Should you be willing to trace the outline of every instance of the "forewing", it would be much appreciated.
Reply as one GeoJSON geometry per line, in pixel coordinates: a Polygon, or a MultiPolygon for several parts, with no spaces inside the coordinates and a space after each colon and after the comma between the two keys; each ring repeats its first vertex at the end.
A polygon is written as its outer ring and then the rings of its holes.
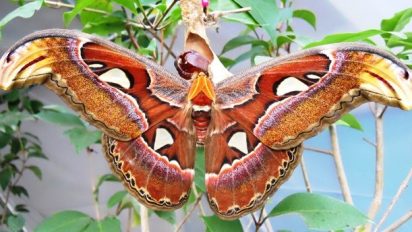
{"type": "Polygon", "coordinates": [[[263,144],[248,130],[244,129],[240,124],[219,113],[215,113],[212,117],[216,119],[205,144],[206,186],[209,203],[214,212],[221,218],[230,219],[238,218],[243,215],[254,211],[263,205],[267,199],[278,189],[280,185],[288,179],[297,165],[303,149],[299,146],[285,150],[274,150],[263,144]]]}
{"type": "Polygon", "coordinates": [[[192,182],[194,177],[194,162],[196,141],[193,132],[190,128],[180,128],[173,119],[168,119],[150,128],[139,137],[130,141],[125,142],[113,139],[108,136],[104,135],[102,141],[107,160],[110,164],[112,169],[118,176],[129,191],[133,195],[143,204],[147,207],[162,210],[171,210],[181,207],[188,199],[192,182]]]}
{"type": "Polygon", "coordinates": [[[160,66],[149,60],[134,54],[130,51],[105,40],[75,31],[65,30],[49,30],[35,33],[23,39],[2,56],[0,60],[0,89],[8,90],[17,87],[24,87],[36,84],[43,84],[62,97],[70,107],[80,113],[83,118],[110,136],[120,140],[128,140],[137,137],[151,126],[175,114],[183,105],[189,84],[186,80],[172,75],[164,71],[160,66]]]}
{"type": "Polygon", "coordinates": [[[271,61],[261,65],[241,75],[232,77],[217,84],[216,89],[216,108],[218,108],[241,124],[251,132],[263,143],[275,149],[286,149],[297,146],[306,139],[315,135],[325,126],[334,122],[344,113],[366,101],[372,101],[405,109],[412,109],[412,94],[411,71],[395,57],[387,52],[370,46],[350,43],[321,47],[271,61]]]}

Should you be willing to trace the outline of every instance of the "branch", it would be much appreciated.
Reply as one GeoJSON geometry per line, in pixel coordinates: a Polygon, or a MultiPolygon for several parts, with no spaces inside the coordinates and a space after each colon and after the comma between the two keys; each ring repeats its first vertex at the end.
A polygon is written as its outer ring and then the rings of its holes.
{"type": "Polygon", "coordinates": [[[186,214],[182,221],[180,222],[175,231],[177,232],[181,230],[183,226],[192,214],[199,204],[202,198],[203,194],[202,194],[197,197],[195,202],[193,206],[190,211],[186,214]]]}
{"type": "Polygon", "coordinates": [[[300,160],[300,163],[303,177],[305,184],[306,189],[308,193],[312,192],[311,189],[311,185],[310,185],[308,173],[304,162],[303,155],[300,160]]]}
{"type": "Polygon", "coordinates": [[[401,217],[395,222],[389,226],[389,227],[384,230],[384,232],[390,232],[395,231],[406,222],[412,218],[412,210],[411,210],[401,217]]]}
{"type": "Polygon", "coordinates": [[[329,155],[333,155],[333,152],[331,151],[321,149],[317,148],[315,148],[304,146],[304,150],[312,151],[315,152],[329,155]]]}
{"type": "MultiPolygon", "coordinates": [[[[384,173],[383,169],[384,161],[384,151],[383,144],[384,146],[383,129],[383,115],[384,111],[378,114],[379,105],[375,103],[374,115],[375,119],[376,147],[376,162],[375,166],[376,166],[375,174],[376,178],[375,183],[374,197],[368,212],[368,216],[370,220],[374,220],[375,217],[382,202],[383,195],[384,181],[384,173]]],[[[372,226],[370,223],[365,226],[366,231],[370,231],[372,226]]]]}
{"type": "Polygon", "coordinates": [[[148,209],[144,206],[141,203],[140,208],[141,225],[141,232],[150,232],[149,221],[148,209]]]}
{"type": "Polygon", "coordinates": [[[346,202],[352,205],[353,205],[353,202],[349,187],[344,169],[340,151],[338,138],[337,133],[336,125],[330,125],[329,128],[330,136],[331,140],[332,150],[336,167],[338,178],[341,188],[342,193],[345,201],[346,202]]]}
{"type": "Polygon", "coordinates": [[[392,210],[394,206],[397,202],[399,200],[400,196],[408,186],[409,183],[412,177],[412,167],[409,171],[409,172],[405,179],[401,183],[397,192],[391,201],[389,205],[381,219],[376,226],[374,230],[376,232],[377,232],[379,228],[383,223],[386,219],[392,210]]]}

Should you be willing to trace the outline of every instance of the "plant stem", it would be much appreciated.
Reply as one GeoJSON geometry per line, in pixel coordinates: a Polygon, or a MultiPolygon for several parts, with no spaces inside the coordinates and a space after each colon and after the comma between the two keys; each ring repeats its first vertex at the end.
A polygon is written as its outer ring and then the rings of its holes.
{"type": "Polygon", "coordinates": [[[331,151],[321,149],[317,148],[315,148],[304,146],[304,150],[312,151],[315,152],[328,155],[333,155],[333,152],[331,151]]]}
{"type": "Polygon", "coordinates": [[[335,126],[334,124],[329,126],[330,137],[331,139],[332,151],[336,168],[337,172],[337,174],[344,200],[348,203],[352,205],[353,205],[353,202],[348,183],[344,169],[340,151],[336,125],[335,126]]]}
{"type": "Polygon", "coordinates": [[[384,230],[382,231],[387,232],[391,232],[395,231],[406,222],[412,218],[412,210],[411,210],[401,217],[387,228],[384,230]]]}
{"type": "Polygon", "coordinates": [[[381,219],[376,226],[374,230],[374,232],[377,232],[379,228],[383,223],[386,219],[392,210],[394,205],[396,204],[400,197],[400,196],[408,186],[409,183],[412,177],[412,167],[409,171],[409,172],[405,179],[401,183],[397,192],[391,201],[389,205],[381,219]]]}
{"type": "Polygon", "coordinates": [[[154,28],[153,26],[154,30],[158,29],[158,27],[160,24],[164,19],[170,11],[179,0],[173,0],[173,1],[167,8],[164,13],[154,26],[154,28]]]}
{"type": "Polygon", "coordinates": [[[194,203],[192,208],[191,209],[185,216],[176,228],[176,230],[174,231],[179,232],[182,228],[183,226],[192,214],[199,204],[202,198],[203,194],[201,194],[201,196],[200,194],[198,198],[197,196],[195,203],[194,203]]]}
{"type": "MultiPolygon", "coordinates": [[[[374,117],[375,117],[376,151],[376,156],[375,185],[374,196],[370,207],[368,212],[368,216],[370,220],[374,220],[375,217],[382,202],[383,195],[384,181],[384,172],[383,168],[384,162],[384,155],[383,120],[383,115],[385,108],[379,113],[379,105],[375,103],[374,117]]],[[[365,228],[365,231],[370,231],[372,226],[370,222],[365,228]]]]}
{"type": "Polygon", "coordinates": [[[140,206],[141,225],[141,232],[148,232],[150,231],[149,226],[149,221],[148,210],[145,206],[141,205],[140,206]]]}
{"type": "Polygon", "coordinates": [[[303,155],[300,160],[300,163],[303,177],[305,185],[307,192],[312,192],[311,189],[311,187],[308,174],[305,164],[303,155]]]}

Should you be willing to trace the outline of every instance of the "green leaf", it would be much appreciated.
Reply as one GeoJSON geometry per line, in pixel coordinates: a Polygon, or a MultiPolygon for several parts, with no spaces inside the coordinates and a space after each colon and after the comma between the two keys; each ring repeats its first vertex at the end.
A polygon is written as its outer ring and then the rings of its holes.
{"type": "Polygon", "coordinates": [[[13,175],[13,171],[11,167],[12,166],[7,165],[7,166],[3,168],[0,172],[0,185],[3,191],[7,187],[10,182],[11,179],[13,175]]]}
{"type": "Polygon", "coordinates": [[[236,64],[235,61],[235,60],[222,56],[219,56],[219,59],[223,65],[227,68],[234,66],[236,64]]]}
{"type": "Polygon", "coordinates": [[[29,197],[29,194],[27,190],[23,186],[15,185],[11,187],[11,192],[15,195],[19,196],[20,198],[22,195],[26,195],[24,196],[29,197]]]}
{"type": "MultiPolygon", "coordinates": [[[[31,2],[19,7],[6,15],[5,17],[1,19],[0,24],[0,30],[8,23],[15,18],[20,17],[25,18],[29,18],[33,16],[36,11],[40,9],[42,5],[44,0],[38,0],[31,2]]],[[[0,35],[0,40],[1,38],[1,33],[0,35]]]]}
{"type": "Polygon", "coordinates": [[[362,32],[350,33],[345,33],[335,34],[329,35],[323,38],[322,40],[314,42],[307,44],[304,48],[316,47],[317,46],[328,44],[343,42],[350,42],[361,41],[369,38],[376,35],[380,35],[388,32],[380,30],[374,29],[369,29],[371,30],[360,31],[362,32]]]}
{"type": "Polygon", "coordinates": [[[289,196],[284,199],[277,205],[273,208],[269,215],[271,217],[288,214],[299,214],[304,220],[309,229],[314,230],[336,230],[352,228],[365,224],[369,222],[368,218],[355,208],[350,205],[330,197],[320,195],[311,193],[297,193],[289,196]]]}
{"type": "Polygon", "coordinates": [[[48,122],[58,124],[62,126],[79,127],[85,127],[85,125],[81,119],[77,116],[73,114],[68,112],[64,112],[56,110],[51,110],[43,108],[39,113],[34,116],[46,122],[48,122]]]}
{"type": "Polygon", "coordinates": [[[121,227],[120,222],[117,218],[113,217],[107,217],[102,220],[98,221],[94,221],[90,223],[88,227],[82,232],[121,232],[121,227]]]}
{"type": "Polygon", "coordinates": [[[239,47],[245,45],[249,44],[256,45],[260,45],[268,49],[269,48],[269,44],[265,41],[257,39],[249,35],[240,35],[242,36],[238,36],[228,41],[224,46],[221,53],[222,54],[239,47]]]}
{"type": "MultiPolygon", "coordinates": [[[[240,5],[235,2],[237,1],[231,0],[224,1],[218,0],[211,0],[210,3],[210,9],[214,11],[223,11],[232,10],[240,8],[240,5]]],[[[238,22],[246,25],[257,26],[258,24],[250,14],[251,13],[245,12],[247,13],[231,14],[223,16],[223,18],[229,21],[238,22]]]]}
{"type": "Polygon", "coordinates": [[[242,54],[235,59],[234,64],[238,64],[242,61],[249,59],[251,60],[252,64],[255,64],[253,63],[254,61],[256,56],[270,56],[270,55],[267,49],[261,46],[252,46],[252,48],[248,51],[242,54]]]}
{"type": "Polygon", "coordinates": [[[32,171],[34,175],[40,179],[41,181],[42,177],[42,173],[41,169],[37,166],[31,165],[33,166],[27,166],[26,168],[32,171]]]}
{"type": "Polygon", "coordinates": [[[117,3],[122,6],[130,10],[132,13],[137,14],[138,14],[137,10],[135,9],[137,9],[133,1],[129,0],[112,0],[112,1],[117,3]]]}
{"type": "Polygon", "coordinates": [[[252,16],[267,33],[271,37],[272,41],[275,41],[278,34],[276,30],[276,26],[281,22],[290,19],[292,16],[292,12],[291,8],[278,8],[276,1],[267,1],[245,0],[236,0],[234,1],[243,7],[251,7],[250,13],[252,16]]]}
{"type": "Polygon", "coordinates": [[[93,219],[87,215],[81,212],[75,211],[64,211],[57,213],[48,218],[44,220],[36,227],[35,232],[67,232],[65,231],[78,232],[83,231],[89,224],[93,222],[93,219]]]}
{"type": "Polygon", "coordinates": [[[155,210],[154,212],[158,217],[167,221],[171,224],[173,225],[176,224],[176,215],[174,211],[169,212],[167,211],[159,211],[155,210]]]}
{"type": "Polygon", "coordinates": [[[97,182],[95,187],[94,190],[93,194],[96,201],[97,203],[99,200],[99,192],[101,185],[105,182],[119,182],[119,179],[115,176],[112,174],[107,174],[100,176],[100,177],[97,182]]]}
{"type": "Polygon", "coordinates": [[[305,21],[313,27],[313,29],[316,29],[316,15],[312,12],[308,10],[300,9],[298,10],[294,10],[293,13],[293,17],[298,18],[299,18],[305,21]]]}
{"type": "Polygon", "coordinates": [[[83,127],[78,127],[67,130],[63,133],[68,136],[70,140],[70,141],[75,147],[76,152],[78,153],[82,150],[90,146],[99,142],[101,138],[101,132],[96,130],[88,130],[87,128],[83,127]]]}
{"type": "Polygon", "coordinates": [[[239,219],[231,221],[226,221],[219,218],[215,215],[211,216],[207,216],[203,217],[202,218],[207,228],[207,231],[212,232],[223,232],[221,231],[228,232],[238,232],[243,231],[243,229],[239,219]]]}
{"type": "Polygon", "coordinates": [[[11,140],[12,136],[12,134],[5,132],[0,131],[0,149],[4,148],[11,140]]]}
{"type": "Polygon", "coordinates": [[[349,113],[344,115],[334,124],[339,125],[345,126],[361,131],[363,131],[363,129],[360,123],[356,118],[355,116],[349,113]]]}
{"type": "Polygon", "coordinates": [[[75,8],[74,8],[70,11],[64,13],[63,15],[63,19],[65,27],[68,27],[73,20],[76,16],[76,15],[80,13],[83,9],[88,7],[96,1],[94,0],[80,0],[76,2],[75,8]]]}
{"type": "Polygon", "coordinates": [[[110,208],[111,208],[118,204],[123,200],[126,195],[127,197],[128,192],[123,190],[124,191],[119,191],[115,193],[111,196],[107,202],[107,207],[110,208]]]}
{"type": "Polygon", "coordinates": [[[107,36],[113,33],[120,33],[124,30],[125,26],[126,16],[122,13],[124,12],[117,11],[110,14],[112,15],[102,17],[97,21],[91,21],[84,25],[82,31],[88,33],[92,33],[104,36],[107,36]]]}
{"type": "Polygon", "coordinates": [[[22,229],[25,223],[25,220],[22,215],[18,214],[17,216],[12,215],[7,218],[7,223],[8,229],[12,232],[20,232],[22,229]]]}
{"type": "MultiPolygon", "coordinates": [[[[405,28],[406,25],[410,22],[412,15],[412,8],[407,8],[409,9],[406,9],[396,13],[392,18],[382,20],[381,23],[381,30],[386,31],[400,31],[405,28]]],[[[387,35],[382,35],[383,38],[389,38],[390,35],[386,34],[387,35]]]]}
{"type": "Polygon", "coordinates": [[[205,182],[205,157],[204,148],[202,147],[198,147],[196,150],[195,172],[195,184],[198,190],[202,191],[200,192],[204,192],[206,191],[205,182]]]}

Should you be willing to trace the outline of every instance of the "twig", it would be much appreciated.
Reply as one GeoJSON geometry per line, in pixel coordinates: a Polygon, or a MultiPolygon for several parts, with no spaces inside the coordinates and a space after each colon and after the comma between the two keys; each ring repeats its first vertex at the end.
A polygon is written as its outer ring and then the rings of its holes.
{"type": "Polygon", "coordinates": [[[342,194],[345,201],[346,202],[350,204],[353,204],[353,202],[349,187],[344,169],[339,146],[337,131],[336,126],[335,124],[329,126],[329,130],[330,134],[332,149],[333,154],[337,173],[339,182],[341,187],[342,194]]]}
{"type": "Polygon", "coordinates": [[[203,194],[202,194],[197,197],[195,202],[190,210],[185,216],[182,220],[177,227],[175,231],[177,232],[181,230],[183,226],[192,214],[199,204],[202,198],[203,194]]]}
{"type": "Polygon", "coordinates": [[[300,162],[302,173],[305,185],[307,192],[313,192],[311,191],[311,187],[310,185],[308,173],[305,165],[304,159],[305,158],[301,157],[300,162]]]}
{"type": "MultiPolygon", "coordinates": [[[[206,214],[203,206],[201,202],[199,204],[200,213],[202,216],[206,216],[206,214]]],[[[197,191],[196,187],[193,183],[192,188],[192,190],[196,198],[198,198],[200,195],[197,191]]]]}
{"type": "Polygon", "coordinates": [[[132,26],[129,24],[130,22],[129,16],[128,16],[126,11],[124,7],[121,7],[123,12],[126,16],[126,20],[127,20],[125,27],[126,30],[130,39],[131,43],[135,48],[137,50],[141,49],[135,37],[133,32],[132,31],[132,26]]]}
{"type": "Polygon", "coordinates": [[[374,142],[369,140],[368,138],[364,137],[363,136],[363,140],[367,143],[371,145],[376,148],[377,144],[376,146],[376,142],[375,144],[374,142]]]}
{"type": "Polygon", "coordinates": [[[148,232],[150,231],[149,226],[149,222],[148,209],[144,206],[141,203],[140,208],[141,225],[141,232],[148,232]]]}
{"type": "Polygon", "coordinates": [[[333,152],[331,151],[321,149],[317,148],[315,148],[304,146],[305,151],[306,150],[315,152],[329,155],[333,155],[333,152]]]}
{"type": "Polygon", "coordinates": [[[175,42],[177,38],[178,33],[174,33],[173,37],[172,38],[169,46],[170,50],[167,50],[167,52],[164,58],[161,62],[162,65],[165,64],[168,59],[170,55],[170,52],[169,51],[173,49],[175,42]]]}
{"type": "Polygon", "coordinates": [[[166,16],[174,6],[179,0],[173,0],[173,2],[169,5],[165,11],[165,12],[161,17],[154,26],[154,30],[158,29],[158,27],[162,21],[163,21],[166,16]]]}
{"type": "Polygon", "coordinates": [[[264,223],[267,232],[273,232],[273,229],[271,224],[269,220],[265,220],[269,217],[266,216],[268,216],[267,212],[263,206],[263,212],[262,210],[263,216],[262,223],[264,223]]]}
{"type": "Polygon", "coordinates": [[[377,232],[379,228],[383,223],[391,212],[394,206],[397,202],[399,200],[400,196],[408,186],[409,183],[412,177],[412,167],[409,171],[409,172],[405,179],[401,183],[397,192],[391,201],[389,205],[381,219],[376,226],[374,230],[376,232],[377,232]]]}
{"type": "Polygon", "coordinates": [[[387,232],[391,232],[395,231],[406,222],[412,218],[412,210],[411,210],[401,217],[387,228],[384,230],[382,231],[387,232]]]}
{"type": "MultiPolygon", "coordinates": [[[[44,0],[45,4],[51,7],[55,8],[59,8],[63,7],[71,9],[75,8],[75,5],[59,2],[48,0],[44,0]]],[[[107,12],[102,10],[91,8],[87,8],[87,7],[81,10],[83,10],[84,11],[106,15],[111,15],[107,12]]],[[[148,29],[152,27],[150,27],[141,23],[137,22],[133,20],[129,20],[134,24],[133,26],[145,29],[148,29]]]]}
{"type": "Polygon", "coordinates": [[[127,219],[126,232],[131,232],[132,224],[133,209],[131,208],[129,208],[128,211],[127,219]]]}
{"type": "MultiPolygon", "coordinates": [[[[378,114],[379,105],[376,103],[374,113],[375,118],[376,148],[376,157],[375,184],[374,196],[372,200],[371,205],[368,212],[368,216],[370,220],[373,220],[375,217],[381,204],[383,196],[384,180],[384,172],[383,168],[384,164],[384,150],[383,145],[384,147],[383,132],[383,113],[378,114]]],[[[365,228],[366,231],[370,231],[372,226],[370,222],[365,228]]]]}
{"type": "MultiPolygon", "coordinates": [[[[89,170],[90,182],[91,186],[92,194],[96,192],[96,186],[95,173],[96,173],[94,168],[95,166],[93,161],[92,160],[92,154],[91,152],[87,152],[88,162],[89,170]]],[[[93,195],[93,203],[95,214],[96,219],[99,220],[101,217],[99,205],[98,195],[97,193],[94,197],[93,195]]]]}

